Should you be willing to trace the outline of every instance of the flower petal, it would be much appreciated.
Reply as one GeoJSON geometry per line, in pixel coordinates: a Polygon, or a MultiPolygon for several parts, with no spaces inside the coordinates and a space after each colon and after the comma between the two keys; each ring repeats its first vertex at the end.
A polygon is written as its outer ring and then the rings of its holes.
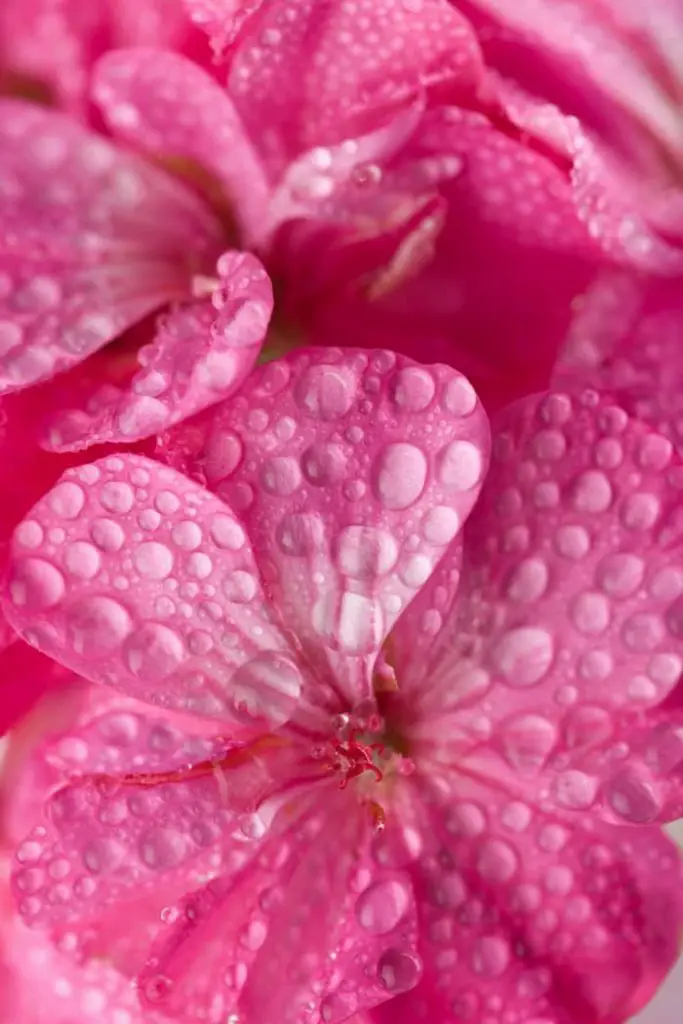
{"type": "Polygon", "coordinates": [[[658,706],[673,690],[683,669],[682,620],[683,572],[672,558],[680,542],[670,528],[680,506],[680,470],[669,441],[629,415],[610,399],[588,391],[574,395],[555,392],[519,404],[499,419],[492,466],[484,490],[464,533],[464,561],[457,595],[449,611],[438,572],[396,627],[395,664],[401,689],[411,708],[413,741],[447,764],[469,750],[488,774],[533,793],[542,788],[551,802],[577,812],[596,803],[611,744],[627,738],[628,718],[658,706]],[[429,614],[438,633],[430,653],[403,666],[402,658],[429,614]]]}
{"type": "Polygon", "coordinates": [[[146,1003],[184,1021],[205,1021],[208,1009],[218,1007],[224,1016],[236,1011],[245,1024],[275,1024],[299,1020],[313,1002],[324,1021],[345,1021],[351,1014],[389,999],[395,993],[398,973],[404,990],[419,980],[420,965],[415,953],[415,910],[406,872],[379,865],[370,857],[371,821],[337,791],[321,816],[312,806],[295,825],[279,826],[245,867],[208,885],[175,910],[177,919],[165,944],[157,948],[139,986],[146,1003]]]}
{"type": "Polygon", "coordinates": [[[555,370],[555,380],[561,386],[574,386],[577,381],[614,393],[626,410],[667,436],[676,447],[679,454],[683,454],[683,354],[680,343],[683,326],[683,277],[665,278],[645,277],[628,272],[611,270],[602,274],[585,296],[575,318],[565,349],[555,370]]]}
{"type": "Polygon", "coordinates": [[[71,763],[88,774],[52,793],[45,805],[45,821],[33,829],[17,849],[12,884],[20,913],[27,923],[58,928],[63,933],[69,923],[76,925],[78,951],[82,956],[105,955],[130,969],[139,968],[160,925],[160,911],[196,884],[196,879],[220,866],[220,844],[234,832],[246,843],[249,833],[240,830],[240,820],[249,821],[283,769],[277,758],[292,758],[286,744],[262,742],[245,747],[233,747],[200,734],[187,733],[167,718],[149,718],[128,709],[93,717],[81,732],[56,737],[48,757],[71,763]],[[131,913],[135,914],[141,934],[129,935],[131,913]]]}
{"type": "Polygon", "coordinates": [[[221,501],[176,472],[139,456],[122,454],[68,472],[15,532],[4,612],[16,630],[38,648],[92,681],[103,682],[138,698],[170,708],[229,719],[257,732],[287,722],[296,707],[302,680],[287,643],[266,605],[253,556],[241,525],[221,501]]]}
{"type": "Polygon", "coordinates": [[[267,213],[268,187],[259,156],[246,134],[230,97],[209,75],[194,63],[178,54],[150,49],[117,50],[99,60],[94,73],[93,95],[114,131],[151,155],[192,161],[215,178],[224,191],[221,201],[249,237],[267,213]]]}
{"type": "Polygon", "coordinates": [[[424,0],[419,6],[407,5],[400,0],[362,0],[351,8],[339,3],[322,5],[316,0],[279,0],[263,8],[253,33],[247,29],[230,59],[229,90],[252,138],[259,141],[259,146],[274,173],[294,157],[315,146],[326,146],[376,127],[376,120],[386,118],[387,112],[414,99],[423,89],[443,91],[450,98],[465,97],[472,102],[483,73],[478,43],[469,23],[451,4],[437,0],[424,0]],[[293,65],[304,69],[300,75],[291,75],[293,65]]]}
{"type": "Polygon", "coordinates": [[[178,453],[181,465],[191,474],[197,474],[238,510],[252,541],[279,614],[325,677],[331,673],[352,703],[368,694],[371,668],[384,639],[400,611],[425,582],[474,503],[486,469],[488,453],[487,419],[470,385],[460,374],[444,366],[425,367],[389,352],[310,350],[297,352],[261,368],[250,377],[237,399],[222,406],[200,426],[169,435],[164,446],[168,459],[178,453]]]}
{"type": "MultiPolygon", "coordinates": [[[[519,397],[547,387],[556,354],[569,329],[577,299],[594,278],[601,254],[579,218],[567,169],[522,139],[503,133],[480,115],[450,107],[426,113],[413,137],[391,160],[371,165],[341,196],[356,218],[349,226],[354,235],[365,233],[382,237],[412,202],[438,190],[446,210],[441,220],[430,212],[393,258],[377,257],[351,293],[335,291],[313,305],[311,336],[322,344],[342,343],[351,335],[357,344],[382,345],[410,354],[424,351],[423,360],[453,362],[468,376],[487,409],[496,410],[519,397]]],[[[319,247],[317,268],[330,261],[330,242],[319,247]]],[[[300,283],[296,280],[289,288],[295,295],[300,283]]],[[[321,171],[318,180],[331,172],[321,171]]]]}
{"type": "MultiPolygon", "coordinates": [[[[422,831],[425,843],[420,860],[411,871],[419,908],[420,950],[425,969],[423,981],[409,994],[377,1010],[379,1024],[416,1020],[421,1008],[427,1020],[443,1020],[450,1014],[477,1024],[489,1021],[493,1006],[498,1019],[533,1020],[580,1024],[626,1020],[647,1001],[677,959],[683,911],[680,855],[674,844],[657,828],[632,830],[548,815],[462,776],[456,784],[457,800],[426,810],[422,831]]],[[[429,801],[434,797],[425,791],[421,797],[429,801]]]]}
{"type": "Polygon", "coordinates": [[[158,325],[155,340],[141,352],[142,367],[125,390],[108,386],[99,388],[84,401],[85,408],[60,411],[50,419],[44,447],[59,451],[78,450],[98,443],[135,441],[163,430],[226,397],[236,390],[256,362],[272,311],[273,299],[271,283],[259,261],[249,253],[228,252],[216,264],[221,283],[213,292],[211,300],[181,306],[166,316],[158,325]]]}
{"type": "Polygon", "coordinates": [[[218,228],[205,207],[192,193],[163,173],[57,113],[19,101],[0,100],[0,362],[0,392],[14,391],[45,379],[80,362],[138,320],[164,303],[188,294],[191,275],[216,251],[218,228]]]}

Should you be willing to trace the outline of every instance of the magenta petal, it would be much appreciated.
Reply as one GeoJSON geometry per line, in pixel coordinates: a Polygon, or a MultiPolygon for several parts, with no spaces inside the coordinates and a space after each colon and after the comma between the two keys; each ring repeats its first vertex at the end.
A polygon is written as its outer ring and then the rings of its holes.
{"type": "Polygon", "coordinates": [[[115,387],[100,388],[84,402],[84,408],[59,412],[49,420],[45,448],[58,451],[77,450],[97,443],[134,441],[165,429],[231,394],[244,379],[256,361],[267,329],[273,305],[272,287],[265,271],[257,258],[248,253],[228,252],[219,259],[216,270],[220,278],[210,300],[179,306],[158,324],[155,340],[139,354],[144,368],[138,371],[125,391],[115,387]]]}
{"type": "MultiPolygon", "coordinates": [[[[83,947],[110,942],[119,946],[127,911],[137,900],[153,908],[152,921],[164,904],[180,897],[193,883],[193,879],[216,864],[216,845],[239,827],[239,819],[250,816],[273,785],[273,775],[267,762],[268,749],[252,755],[249,748],[229,747],[202,735],[185,733],[169,719],[148,719],[128,708],[92,718],[81,732],[55,739],[50,759],[70,760],[76,769],[89,773],[51,794],[45,806],[46,823],[35,827],[17,850],[13,886],[21,915],[29,924],[58,925],[68,921],[79,921],[83,947]]],[[[271,753],[277,758],[280,748],[274,746],[271,753]]]]}
{"type": "Polygon", "coordinates": [[[301,1020],[312,1002],[319,1007],[322,1019],[333,1024],[346,1020],[355,1011],[374,1006],[392,997],[392,968],[403,969],[403,989],[417,983],[422,968],[416,954],[415,908],[407,873],[374,862],[370,852],[371,831],[367,817],[338,793],[329,795],[322,820],[316,806],[292,826],[283,814],[278,829],[245,865],[243,857],[232,875],[222,877],[171,909],[168,939],[154,949],[152,959],[139,984],[145,1004],[185,1021],[204,1021],[211,1006],[227,1016],[234,1012],[247,1024],[275,1024],[287,1020],[301,1020]]]}
{"type": "Polygon", "coordinates": [[[472,102],[482,77],[482,59],[474,32],[462,14],[447,2],[424,0],[417,7],[393,0],[363,0],[351,7],[339,3],[322,4],[317,0],[278,0],[263,7],[252,34],[248,27],[230,61],[229,90],[250,133],[274,170],[281,169],[290,159],[315,146],[325,146],[365,132],[400,104],[409,102],[426,89],[443,91],[450,97],[465,97],[472,102]],[[292,75],[292,66],[306,67],[306,74],[292,75]],[[267,135],[262,129],[266,123],[272,128],[267,135]]]}
{"type": "Polygon", "coordinates": [[[309,657],[321,668],[321,675],[335,678],[351,703],[368,694],[371,667],[386,635],[402,608],[414,597],[457,532],[476,499],[488,461],[488,429],[486,417],[468,381],[446,366],[425,367],[389,352],[314,349],[296,352],[253,373],[235,400],[224,404],[198,428],[192,425],[165,440],[166,457],[178,456],[189,474],[197,474],[239,511],[268,580],[268,589],[283,621],[303,644],[309,657]]]}
{"type": "Polygon", "coordinates": [[[546,776],[550,798],[568,809],[583,810],[595,803],[605,762],[584,765],[586,735],[606,753],[609,739],[619,740],[624,718],[658,706],[675,687],[683,667],[680,621],[683,573],[671,560],[678,540],[670,531],[680,505],[680,470],[670,442],[605,397],[589,391],[579,394],[553,393],[521,403],[499,418],[491,469],[480,499],[464,533],[464,560],[459,588],[451,608],[438,572],[396,626],[400,687],[424,709],[423,721],[414,726],[414,736],[449,759],[486,740],[498,773],[523,785],[526,767],[530,786],[539,785],[538,775],[549,762],[558,769],[546,776]],[[402,665],[426,620],[437,634],[430,655],[402,665]],[[485,696],[485,707],[470,707],[485,696]]]}
{"type": "Polygon", "coordinates": [[[141,457],[123,454],[69,471],[15,532],[5,607],[7,617],[19,633],[40,649],[92,681],[103,682],[143,700],[179,710],[230,719],[250,729],[272,728],[288,720],[296,707],[302,680],[291,651],[266,604],[254,559],[241,525],[220,500],[174,471],[141,457]]]}
{"type": "Polygon", "coordinates": [[[206,72],[185,57],[169,52],[141,48],[111,52],[99,61],[94,72],[93,95],[114,131],[143,150],[155,156],[179,158],[194,162],[215,177],[223,188],[233,216],[248,235],[257,229],[267,210],[268,186],[257,152],[247,137],[229,96],[206,72]]]}
{"type": "Polygon", "coordinates": [[[50,110],[17,101],[0,100],[0,223],[0,392],[16,390],[46,379],[80,362],[155,308],[188,293],[192,274],[215,250],[219,229],[204,206],[191,192],[160,171],[87,131],[76,122],[50,110]]]}
{"type": "Polygon", "coordinates": [[[425,1020],[463,1019],[478,1024],[488,1022],[494,1006],[497,1020],[550,1021],[566,1024],[595,1024],[628,1020],[649,999],[677,959],[683,913],[681,860],[677,849],[658,828],[629,830],[582,820],[550,816],[499,788],[487,791],[463,775],[455,782],[457,796],[426,817],[422,832],[425,844],[419,864],[411,871],[418,906],[424,978],[414,991],[376,1011],[379,1024],[409,1024],[423,1011],[425,1020]]]}

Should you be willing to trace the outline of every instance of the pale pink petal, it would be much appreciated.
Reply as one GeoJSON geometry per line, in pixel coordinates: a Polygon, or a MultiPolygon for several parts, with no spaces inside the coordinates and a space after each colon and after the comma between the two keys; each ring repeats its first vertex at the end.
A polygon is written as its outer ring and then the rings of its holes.
{"type": "Polygon", "coordinates": [[[424,966],[423,980],[412,992],[377,1009],[378,1024],[410,1024],[423,1012],[425,1020],[458,1019],[484,1024],[493,1019],[580,1024],[627,1020],[649,999],[677,958],[683,910],[680,855],[659,829],[625,830],[587,820],[551,816],[500,787],[488,790],[464,774],[454,780],[450,803],[425,784],[419,797],[425,802],[422,855],[411,871],[419,911],[420,951],[424,966]]]}
{"type": "Polygon", "coordinates": [[[245,844],[251,836],[255,812],[285,768],[281,758],[292,760],[291,747],[268,739],[242,748],[195,734],[186,734],[163,718],[155,720],[121,710],[93,718],[81,734],[55,737],[51,756],[87,772],[48,796],[43,819],[17,847],[12,885],[20,914],[28,924],[55,927],[64,936],[72,922],[78,934],[67,941],[82,954],[105,956],[139,969],[161,924],[160,910],[182,897],[200,876],[221,867],[220,843],[233,834],[245,844]],[[135,915],[139,934],[129,935],[131,915],[135,915]]]}
{"type": "Polygon", "coordinates": [[[371,857],[371,819],[341,793],[329,795],[322,818],[312,807],[293,825],[280,821],[252,860],[229,876],[211,883],[174,910],[176,919],[165,944],[154,950],[151,964],[140,982],[145,1003],[188,1021],[205,1021],[208,1009],[217,1006],[226,1017],[235,1012],[247,1024],[274,1024],[297,1021],[313,1004],[324,1021],[341,1022],[358,1010],[374,1006],[392,997],[392,972],[413,966],[407,989],[419,980],[421,965],[415,954],[415,909],[406,872],[377,862],[371,857]]]}
{"type": "Polygon", "coordinates": [[[296,707],[302,681],[289,647],[265,601],[253,555],[241,525],[220,500],[176,472],[139,456],[122,454],[68,472],[15,532],[5,605],[7,618],[33,645],[92,681],[103,682],[138,698],[170,708],[229,719],[255,731],[287,722],[296,707]]]}
{"type": "Polygon", "coordinates": [[[160,171],[83,129],[78,123],[44,108],[16,101],[0,101],[0,392],[12,391],[34,384],[78,363],[154,309],[189,292],[192,275],[204,267],[212,268],[220,231],[207,209],[191,192],[160,171]]]}
{"type": "Polygon", "coordinates": [[[670,521],[680,507],[680,470],[669,441],[594,391],[576,394],[550,393],[516,406],[498,419],[492,466],[479,502],[464,531],[464,560],[455,600],[444,587],[445,563],[397,624],[394,635],[395,669],[412,717],[406,724],[413,742],[442,762],[457,760],[530,796],[542,788],[549,804],[582,813],[599,801],[613,743],[628,739],[628,723],[663,702],[675,687],[683,666],[680,619],[683,572],[675,562],[678,540],[670,534],[670,521]],[[430,654],[413,658],[412,643],[426,627],[435,637],[430,654]]]}
{"type": "Polygon", "coordinates": [[[326,676],[332,676],[352,703],[368,693],[371,667],[385,637],[400,612],[422,586],[471,509],[485,473],[488,454],[487,419],[468,381],[446,366],[425,367],[389,352],[317,350],[293,353],[254,372],[235,400],[222,406],[204,421],[165,439],[166,456],[202,479],[238,511],[253,544],[279,614],[326,676]]]}
{"type": "Polygon", "coordinates": [[[440,0],[425,0],[419,6],[407,5],[400,0],[363,0],[351,7],[343,4],[321,4],[316,0],[277,0],[262,8],[255,32],[246,31],[230,60],[229,90],[248,129],[274,171],[284,166],[291,158],[314,146],[326,146],[368,130],[399,105],[411,101],[424,90],[441,91],[448,97],[474,99],[483,73],[478,44],[469,23],[454,7],[440,0]],[[299,75],[290,73],[293,65],[306,69],[299,75]]]}
{"type": "Polygon", "coordinates": [[[151,155],[192,161],[214,177],[224,192],[220,200],[248,237],[256,232],[267,210],[268,186],[259,156],[246,134],[239,117],[228,94],[196,64],[178,54],[142,48],[112,52],[98,61],[93,80],[93,95],[114,132],[151,155]]]}
{"type": "Polygon", "coordinates": [[[139,353],[140,368],[125,389],[106,384],[84,398],[83,408],[61,410],[48,420],[44,447],[57,451],[78,450],[99,443],[135,441],[161,431],[228,396],[240,385],[255,363],[267,330],[273,304],[272,286],[260,262],[250,253],[228,252],[218,260],[216,286],[210,299],[180,306],[165,317],[157,326],[155,340],[139,353]]]}

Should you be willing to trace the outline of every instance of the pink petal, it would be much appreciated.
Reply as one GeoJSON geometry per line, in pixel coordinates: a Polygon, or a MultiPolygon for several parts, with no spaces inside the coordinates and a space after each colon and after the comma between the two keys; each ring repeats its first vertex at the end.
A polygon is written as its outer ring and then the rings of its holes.
{"type": "Polygon", "coordinates": [[[137,996],[128,979],[117,972],[109,963],[95,959],[84,965],[76,965],[51,945],[46,936],[26,928],[10,907],[2,906],[2,923],[0,965],[0,1021],[5,1024],[83,1024],[88,1021],[104,1024],[162,1024],[162,1018],[153,1013],[142,1016],[137,996]]]}
{"type": "Polygon", "coordinates": [[[0,703],[0,737],[19,725],[23,719],[46,692],[59,689],[63,681],[64,673],[51,661],[17,638],[13,630],[10,639],[0,654],[0,678],[2,682],[2,699],[0,703]]]}
{"type": "Polygon", "coordinates": [[[259,157],[244,131],[240,118],[226,92],[197,65],[177,54],[140,48],[109,53],[99,61],[94,74],[93,95],[114,132],[150,154],[191,160],[215,177],[223,190],[222,202],[244,231],[252,234],[263,219],[268,199],[268,187],[259,157]]]}
{"type": "MultiPolygon", "coordinates": [[[[451,801],[426,812],[422,830],[424,846],[412,873],[419,911],[420,953],[424,963],[424,978],[414,991],[378,1009],[378,1024],[406,1024],[423,1014],[425,1020],[446,1020],[449,1014],[476,1024],[490,1021],[493,1007],[497,1020],[552,1021],[561,1024],[589,1024],[626,1020],[649,999],[677,958],[683,913],[680,858],[676,847],[657,829],[627,830],[584,820],[551,816],[503,789],[486,789],[464,774],[455,780],[451,801]]],[[[425,787],[422,798],[434,800],[425,787]]]]}
{"type": "MultiPolygon", "coordinates": [[[[325,293],[325,301],[309,302],[310,336],[322,344],[345,343],[350,331],[360,344],[385,345],[409,353],[424,352],[423,360],[454,362],[470,378],[487,409],[496,409],[524,394],[546,387],[557,352],[568,331],[576,301],[593,279],[601,255],[578,216],[567,170],[525,142],[502,133],[480,115],[449,108],[426,115],[414,137],[385,169],[380,163],[355,192],[365,196],[363,211],[358,197],[353,206],[376,237],[392,225],[391,203],[394,221],[409,199],[423,198],[438,187],[447,212],[440,224],[432,210],[414,224],[415,235],[400,236],[396,253],[374,255],[375,267],[361,264],[362,277],[353,291],[325,293]]],[[[318,246],[318,268],[330,261],[329,244],[318,246]]],[[[296,299],[297,280],[289,288],[288,300],[296,299]]]]}
{"type": "Polygon", "coordinates": [[[486,38],[494,40],[491,58],[506,57],[505,71],[508,76],[519,75],[527,86],[543,92],[553,91],[549,98],[562,100],[568,111],[580,116],[621,148],[626,148],[652,173],[654,161],[670,168],[682,159],[679,107],[676,88],[680,75],[674,40],[680,31],[680,8],[676,0],[656,0],[647,8],[637,0],[578,0],[560,7],[545,0],[475,0],[475,5],[497,25],[487,25],[486,38]]]}
{"type": "Polygon", "coordinates": [[[269,0],[185,0],[185,5],[193,21],[208,33],[211,40],[213,49],[217,56],[221,55],[228,45],[232,43],[244,26],[257,14],[267,8],[269,0]]]}
{"type": "Polygon", "coordinates": [[[279,725],[291,717],[300,694],[301,677],[290,650],[266,605],[253,556],[240,523],[218,499],[172,470],[136,455],[121,455],[67,472],[15,533],[5,605],[7,618],[33,645],[92,681],[103,682],[143,700],[212,717],[227,717],[254,731],[279,725]]]}
{"type": "Polygon", "coordinates": [[[411,890],[405,872],[377,864],[370,855],[370,821],[339,792],[328,799],[322,820],[312,807],[295,825],[280,826],[241,869],[192,895],[177,911],[166,942],[155,949],[150,966],[140,981],[145,1002],[183,1020],[205,1020],[209,1008],[219,1006],[221,1014],[237,1013],[246,1024],[272,1024],[298,1020],[314,1004],[324,1021],[344,1021],[355,1011],[376,1005],[393,995],[388,979],[393,965],[412,966],[412,985],[419,979],[421,966],[415,954],[415,916],[411,890]]]}
{"type": "Polygon", "coordinates": [[[45,89],[63,107],[84,118],[87,113],[87,85],[91,65],[100,53],[112,48],[145,44],[184,50],[207,63],[208,54],[187,18],[182,0],[20,0],[5,0],[0,11],[0,63],[3,71],[8,72],[11,87],[13,75],[29,76],[29,83],[45,89]]]}
{"type": "Polygon", "coordinates": [[[121,151],[63,116],[31,104],[4,100],[0,101],[0,220],[4,228],[0,240],[0,392],[12,391],[39,382],[78,363],[154,309],[171,300],[185,296],[198,265],[211,267],[210,254],[216,251],[218,228],[203,205],[187,190],[160,171],[121,151]]]}
{"type": "Polygon", "coordinates": [[[669,525],[680,504],[680,471],[669,442],[606,398],[589,391],[574,395],[555,393],[526,400],[499,419],[491,472],[464,536],[465,555],[457,597],[450,604],[443,578],[446,561],[396,626],[395,664],[400,687],[412,710],[408,728],[414,744],[445,762],[472,756],[472,767],[529,794],[544,788],[549,805],[582,812],[597,802],[613,744],[628,740],[628,723],[665,700],[676,684],[683,668],[680,619],[683,572],[671,558],[677,547],[669,525]],[[411,645],[426,623],[437,634],[430,654],[411,660],[411,645]]]}
{"type": "Polygon", "coordinates": [[[648,423],[668,437],[679,453],[683,453],[683,354],[680,343],[683,326],[683,277],[660,279],[611,270],[601,275],[587,294],[578,311],[564,351],[555,372],[557,383],[573,385],[574,381],[583,381],[616,394],[621,404],[634,416],[648,423]]]}
{"type": "Polygon", "coordinates": [[[210,301],[200,301],[177,308],[159,323],[154,341],[139,354],[143,366],[125,389],[105,384],[82,401],[85,408],[63,410],[50,418],[44,447],[59,451],[74,451],[99,443],[135,441],[163,430],[226,397],[236,390],[256,362],[273,307],[272,286],[260,262],[249,253],[228,252],[217,263],[218,280],[210,301]]]}
{"type": "Polygon", "coordinates": [[[363,0],[350,9],[342,4],[322,5],[315,0],[277,0],[261,10],[256,32],[246,31],[230,62],[229,90],[248,129],[275,172],[295,156],[314,146],[326,146],[365,132],[401,104],[410,102],[426,88],[472,101],[483,74],[479,48],[468,22],[455,8],[438,0],[426,0],[417,7],[395,0],[363,0]],[[291,73],[293,65],[305,69],[298,76],[291,73]]]}
{"type": "Polygon", "coordinates": [[[274,786],[274,777],[283,771],[282,756],[292,761],[288,746],[266,741],[247,747],[229,747],[226,742],[184,732],[166,718],[152,719],[123,709],[92,718],[80,733],[55,738],[50,757],[71,764],[75,781],[53,792],[45,804],[45,822],[35,827],[18,847],[12,884],[19,911],[27,923],[60,928],[63,935],[69,921],[77,927],[77,945],[81,955],[105,954],[132,969],[140,966],[160,925],[159,911],[183,895],[198,877],[220,865],[220,844],[233,833],[246,842],[255,810],[274,786]],[[135,914],[141,934],[129,934],[131,914],[135,914]]]}
{"type": "Polygon", "coordinates": [[[200,426],[167,437],[166,453],[204,481],[238,510],[253,543],[278,612],[325,676],[335,678],[351,703],[368,694],[371,668],[386,635],[401,610],[422,586],[474,503],[485,471],[488,451],[487,420],[470,385],[460,374],[444,366],[424,367],[391,352],[300,350],[253,373],[234,402],[226,403],[200,426]]]}

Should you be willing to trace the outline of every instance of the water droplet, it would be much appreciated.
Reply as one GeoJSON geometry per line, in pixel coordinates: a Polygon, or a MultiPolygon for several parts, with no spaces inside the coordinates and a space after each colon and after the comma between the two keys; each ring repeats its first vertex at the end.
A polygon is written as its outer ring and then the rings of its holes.
{"type": "Polygon", "coordinates": [[[587,513],[598,513],[606,511],[612,502],[613,496],[612,486],[605,474],[597,470],[588,470],[581,474],[576,480],[573,487],[572,500],[573,506],[577,511],[587,513]]]}
{"type": "Polygon", "coordinates": [[[405,885],[397,880],[389,880],[375,883],[363,892],[356,903],[356,913],[359,923],[367,930],[376,934],[386,934],[391,931],[397,926],[407,910],[409,903],[409,895],[405,885]]]}
{"type": "Polygon", "coordinates": [[[119,603],[108,597],[94,596],[77,601],[69,608],[67,616],[67,629],[70,641],[75,651],[87,658],[101,656],[113,651],[125,640],[132,628],[132,621],[126,609],[119,603]]]}
{"type": "Polygon", "coordinates": [[[139,845],[139,851],[142,862],[149,867],[156,870],[165,871],[178,866],[184,860],[188,850],[187,838],[176,830],[166,827],[154,827],[142,836],[139,845]]]}
{"type": "Polygon", "coordinates": [[[422,966],[417,956],[391,949],[383,953],[379,960],[377,969],[379,979],[386,990],[394,994],[407,991],[416,985],[422,973],[422,966]]]}
{"type": "Polygon", "coordinates": [[[93,579],[101,569],[101,558],[96,548],[91,544],[85,541],[75,541],[66,548],[64,559],[64,564],[71,574],[81,579],[93,579]]]}
{"type": "Polygon", "coordinates": [[[373,527],[356,525],[347,527],[339,534],[337,541],[337,562],[341,571],[346,575],[358,579],[370,580],[387,573],[395,564],[398,557],[398,547],[392,535],[385,531],[373,527]]]}
{"type": "Polygon", "coordinates": [[[278,456],[266,460],[261,469],[260,477],[261,483],[265,491],[276,496],[289,496],[301,485],[302,481],[301,469],[297,460],[289,456],[278,456]]]}
{"type": "Polygon", "coordinates": [[[506,941],[499,936],[485,935],[475,941],[472,956],[472,967],[476,973],[488,977],[498,977],[504,973],[510,961],[510,950],[506,941]]]}
{"type": "Polygon", "coordinates": [[[481,878],[488,882],[503,883],[509,881],[516,873],[518,866],[518,858],[511,846],[503,841],[495,838],[482,842],[477,859],[477,869],[481,878]]]}
{"type": "Polygon", "coordinates": [[[125,535],[123,530],[119,524],[112,520],[107,518],[100,518],[94,520],[90,528],[90,534],[93,541],[101,551],[114,552],[121,550],[125,540],[125,535]]]}
{"type": "Polygon", "coordinates": [[[65,481],[60,483],[54,488],[49,497],[49,504],[55,514],[64,519],[75,519],[83,510],[85,503],[85,493],[79,485],[70,481],[65,481]]]}
{"type": "Polygon", "coordinates": [[[56,567],[44,559],[29,557],[17,563],[13,568],[9,589],[13,603],[31,610],[42,610],[53,606],[61,600],[65,591],[64,577],[56,567]]]}
{"type": "Polygon", "coordinates": [[[389,387],[389,395],[391,399],[401,410],[414,413],[423,411],[432,403],[436,390],[436,385],[433,375],[426,369],[415,367],[407,367],[398,371],[391,380],[389,387]]]}
{"type": "Polygon", "coordinates": [[[458,514],[454,509],[447,506],[436,506],[427,512],[422,523],[422,530],[424,538],[430,543],[437,545],[444,545],[449,543],[457,534],[461,524],[458,514]]]}
{"type": "Polygon", "coordinates": [[[244,545],[246,541],[246,537],[244,531],[237,521],[226,515],[220,514],[215,514],[211,520],[210,533],[211,537],[216,545],[221,548],[236,551],[240,550],[244,545]]]}
{"type": "Polygon", "coordinates": [[[437,458],[439,480],[446,489],[452,491],[464,491],[469,490],[479,483],[483,469],[483,465],[480,452],[471,442],[458,440],[452,442],[440,451],[437,458]]]}
{"type": "Polygon", "coordinates": [[[596,592],[588,592],[578,595],[571,607],[571,617],[576,629],[584,635],[595,636],[602,634],[609,627],[611,613],[609,602],[603,594],[596,592]]]}
{"type": "Polygon", "coordinates": [[[132,509],[134,502],[134,493],[132,488],[128,483],[119,481],[110,481],[102,486],[98,495],[100,503],[108,512],[124,514],[128,512],[132,509]]]}
{"type": "Polygon", "coordinates": [[[494,648],[492,656],[493,664],[511,685],[518,686],[532,685],[540,681],[549,670],[554,654],[554,640],[546,630],[535,627],[520,627],[505,634],[494,648]]]}
{"type": "Polygon", "coordinates": [[[236,670],[230,682],[234,714],[237,720],[250,724],[263,719],[271,726],[277,727],[285,723],[294,712],[301,693],[302,679],[295,664],[276,652],[266,652],[236,670]]]}
{"type": "Polygon", "coordinates": [[[131,672],[144,680],[160,680],[172,673],[184,660],[187,652],[180,636],[170,628],[158,623],[150,622],[137,629],[127,640],[125,646],[125,654],[126,662],[131,672]]]}
{"type": "Polygon", "coordinates": [[[304,451],[301,457],[301,467],[306,480],[314,486],[327,486],[344,478],[347,466],[347,457],[340,444],[317,442],[304,451]]]}
{"type": "Polygon", "coordinates": [[[465,377],[458,375],[451,379],[446,385],[443,392],[442,402],[445,409],[455,417],[465,417],[470,415],[476,407],[477,397],[473,388],[465,377]]]}
{"type": "Polygon", "coordinates": [[[660,513],[660,502],[654,494],[639,492],[628,496],[624,501],[621,508],[621,520],[626,529],[637,530],[647,530],[653,527],[660,513]]]}
{"type": "Polygon", "coordinates": [[[89,842],[83,850],[83,862],[88,871],[94,874],[108,873],[113,872],[121,865],[128,854],[127,848],[121,843],[114,839],[108,838],[99,838],[89,842]]]}
{"type": "Polygon", "coordinates": [[[165,579],[172,572],[174,561],[173,555],[169,548],[163,544],[153,541],[148,541],[139,545],[133,553],[133,562],[140,575],[146,579],[155,580],[165,579]]]}
{"type": "Polygon", "coordinates": [[[558,775],[553,782],[553,787],[556,799],[561,806],[573,809],[584,809],[590,807],[595,801],[598,785],[597,780],[577,770],[569,770],[558,775]]]}
{"type": "Polygon", "coordinates": [[[397,442],[386,446],[376,457],[372,471],[372,478],[376,495],[386,509],[397,510],[407,508],[416,502],[423,490],[426,482],[428,467],[424,453],[414,445],[403,442],[397,442]]]}
{"type": "Polygon", "coordinates": [[[544,594],[548,584],[549,573],[545,562],[538,558],[530,558],[522,561],[512,570],[507,582],[507,595],[510,600],[518,602],[532,602],[537,600],[544,594]]]}
{"type": "Polygon", "coordinates": [[[295,388],[295,397],[302,409],[310,416],[328,421],[343,417],[350,411],[356,396],[357,382],[351,371],[344,367],[323,364],[310,367],[301,377],[295,388]]]}

